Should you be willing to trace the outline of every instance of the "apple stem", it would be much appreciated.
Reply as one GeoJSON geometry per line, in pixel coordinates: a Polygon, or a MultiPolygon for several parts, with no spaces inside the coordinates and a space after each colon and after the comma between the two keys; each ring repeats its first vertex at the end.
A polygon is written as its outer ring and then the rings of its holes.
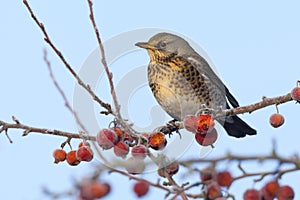
{"type": "Polygon", "coordinates": [[[279,114],[279,111],[278,104],[275,105],[276,107],[277,114],[279,114]]]}

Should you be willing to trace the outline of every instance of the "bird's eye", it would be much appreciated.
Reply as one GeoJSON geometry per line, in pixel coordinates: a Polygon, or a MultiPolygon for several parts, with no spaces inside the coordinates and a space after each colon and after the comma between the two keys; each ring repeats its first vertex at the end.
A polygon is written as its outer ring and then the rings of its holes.
{"type": "Polygon", "coordinates": [[[159,43],[159,48],[164,49],[166,46],[166,42],[163,41],[159,43]]]}

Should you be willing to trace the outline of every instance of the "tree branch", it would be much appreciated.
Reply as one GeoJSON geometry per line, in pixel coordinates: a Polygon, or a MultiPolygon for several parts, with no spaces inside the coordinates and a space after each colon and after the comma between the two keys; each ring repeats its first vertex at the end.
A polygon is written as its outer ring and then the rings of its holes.
{"type": "MultiPolygon", "coordinates": [[[[271,98],[264,97],[263,96],[262,101],[252,104],[245,106],[224,110],[221,115],[221,116],[228,115],[234,115],[246,113],[251,113],[262,108],[272,105],[277,105],[282,104],[287,102],[292,101],[291,95],[289,92],[288,94],[271,98]]],[[[215,117],[219,117],[218,115],[215,117]]]]}
{"type": "Polygon", "coordinates": [[[45,48],[43,52],[44,53],[44,57],[43,57],[46,64],[48,68],[50,75],[51,78],[55,86],[59,92],[63,99],[67,108],[71,113],[74,117],[76,121],[76,122],[85,133],[86,134],[88,134],[88,132],[87,130],[79,118],[77,114],[72,108],[65,94],[59,85],[53,73],[52,69],[51,64],[47,57],[47,52],[45,48]]]}
{"type": "MultiPolygon", "coordinates": [[[[255,111],[263,108],[268,106],[275,105],[283,104],[293,100],[290,93],[288,93],[288,94],[271,98],[264,97],[261,99],[263,100],[256,103],[248,105],[229,109],[213,111],[215,116],[215,118],[219,118],[223,117],[227,115],[235,115],[247,113],[251,113],[255,111]]],[[[160,128],[161,132],[165,133],[166,134],[172,134],[172,133],[184,128],[183,123],[184,122],[173,122],[171,123],[166,124],[168,125],[163,126],[160,128]]]]}
{"type": "Polygon", "coordinates": [[[134,134],[139,133],[131,127],[122,117],[120,111],[120,105],[118,102],[113,81],[113,76],[109,69],[106,59],[104,47],[100,36],[99,30],[96,23],[93,10],[93,4],[92,0],[87,0],[89,6],[90,16],[90,20],[93,26],[93,27],[100,50],[100,57],[106,74],[109,82],[110,90],[115,108],[115,116],[118,124],[120,124],[124,129],[126,131],[132,134],[134,134]]]}
{"type": "Polygon", "coordinates": [[[31,16],[34,21],[38,26],[42,32],[43,33],[45,42],[48,44],[59,58],[62,61],[66,68],[72,75],[77,81],[79,85],[83,87],[90,95],[93,99],[95,101],[101,106],[106,109],[106,114],[111,114],[116,115],[112,112],[110,104],[103,102],[94,92],[90,87],[89,85],[84,83],[78,75],[64,57],[63,55],[58,48],[54,45],[49,36],[43,24],[38,20],[30,6],[26,0],[23,0],[23,2],[27,9],[31,15],[31,16]]]}
{"type": "Polygon", "coordinates": [[[11,129],[19,129],[24,130],[22,136],[26,136],[30,133],[38,133],[52,135],[65,137],[69,138],[73,138],[90,140],[95,141],[95,137],[93,136],[84,135],[76,133],[69,132],[53,129],[43,128],[33,127],[19,123],[8,123],[0,120],[0,124],[1,130],[0,128],[0,133],[6,130],[11,129]]]}

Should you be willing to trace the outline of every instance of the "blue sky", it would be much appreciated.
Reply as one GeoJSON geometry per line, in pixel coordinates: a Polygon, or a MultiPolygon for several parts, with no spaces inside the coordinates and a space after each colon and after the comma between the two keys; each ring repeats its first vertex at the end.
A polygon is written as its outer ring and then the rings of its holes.
{"type": "MultiPolygon", "coordinates": [[[[288,93],[300,78],[299,48],[300,44],[299,9],[300,3],[296,1],[251,1],[246,2],[234,1],[219,2],[215,1],[161,1],[155,0],[144,3],[137,1],[111,1],[95,2],[95,14],[103,40],[106,41],[123,32],[151,27],[175,31],[191,39],[203,48],[216,67],[222,79],[243,106],[258,101],[264,96],[271,97],[288,93]]],[[[22,123],[42,127],[72,131],[76,130],[76,124],[64,106],[64,102],[54,87],[42,58],[43,48],[47,47],[55,75],[71,102],[72,100],[75,82],[58,59],[44,43],[42,35],[30,17],[21,0],[3,2],[0,11],[1,30],[0,35],[0,75],[1,92],[0,111],[0,120],[11,121],[11,116],[15,115],[22,123]]],[[[92,171],[92,165],[84,164],[76,168],[70,167],[65,164],[57,165],[52,164],[52,151],[60,146],[62,138],[33,134],[26,137],[21,137],[22,132],[10,129],[9,133],[15,144],[10,144],[2,133],[0,137],[0,156],[2,160],[0,175],[2,182],[0,190],[3,199],[20,199],[29,200],[46,198],[41,193],[41,185],[57,191],[61,191],[71,186],[73,179],[77,179],[92,171]]],[[[29,1],[47,30],[52,39],[75,69],[79,71],[84,62],[97,45],[88,16],[88,9],[85,1],[72,1],[29,1]]],[[[258,135],[239,140],[222,135],[215,149],[209,156],[219,156],[228,151],[239,154],[254,155],[266,154],[271,150],[272,138],[277,141],[279,154],[289,156],[299,152],[299,116],[300,106],[291,102],[279,107],[280,112],[285,116],[286,122],[283,127],[275,130],[268,123],[269,116],[276,111],[275,105],[250,114],[245,114],[241,117],[258,130],[258,135]]],[[[107,199],[117,199],[125,194],[130,199],[135,198],[130,189],[133,182],[114,174],[103,178],[113,184],[112,193],[107,199]]],[[[131,63],[145,64],[149,61],[146,52],[140,51],[138,58],[130,55],[114,63],[112,70],[120,78],[119,70],[123,66],[131,68],[131,63]]],[[[300,174],[297,172],[283,176],[281,183],[293,186],[296,191],[296,198],[300,197],[300,191],[297,186],[300,174]]],[[[252,186],[251,179],[235,183],[230,191],[237,194],[237,199],[241,199],[242,191],[252,186]]],[[[137,100],[136,105],[129,107],[134,119],[144,119],[144,114],[136,110],[144,109],[148,111],[148,105],[137,100]]],[[[164,196],[153,188],[149,196],[143,199],[152,199],[156,195],[164,196]]],[[[198,146],[194,146],[185,153],[189,156],[195,156],[198,146]]],[[[151,104],[156,104],[148,89],[144,91],[151,104]]],[[[260,169],[264,167],[253,165],[249,170],[260,169]]],[[[96,89],[102,95],[101,85],[96,89]]],[[[139,123],[149,123],[146,118],[139,123]]],[[[263,182],[254,186],[260,188],[263,182]]],[[[155,176],[149,178],[155,181],[155,176]]],[[[104,120],[101,124],[106,125],[104,120]]]]}

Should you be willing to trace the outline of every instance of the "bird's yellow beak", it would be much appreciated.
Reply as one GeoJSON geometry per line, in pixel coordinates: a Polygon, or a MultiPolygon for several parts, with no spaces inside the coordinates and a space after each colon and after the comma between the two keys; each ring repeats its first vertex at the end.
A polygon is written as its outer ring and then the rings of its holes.
{"type": "Polygon", "coordinates": [[[148,49],[153,49],[154,47],[148,43],[146,42],[139,42],[135,44],[137,46],[141,48],[148,49]]]}

